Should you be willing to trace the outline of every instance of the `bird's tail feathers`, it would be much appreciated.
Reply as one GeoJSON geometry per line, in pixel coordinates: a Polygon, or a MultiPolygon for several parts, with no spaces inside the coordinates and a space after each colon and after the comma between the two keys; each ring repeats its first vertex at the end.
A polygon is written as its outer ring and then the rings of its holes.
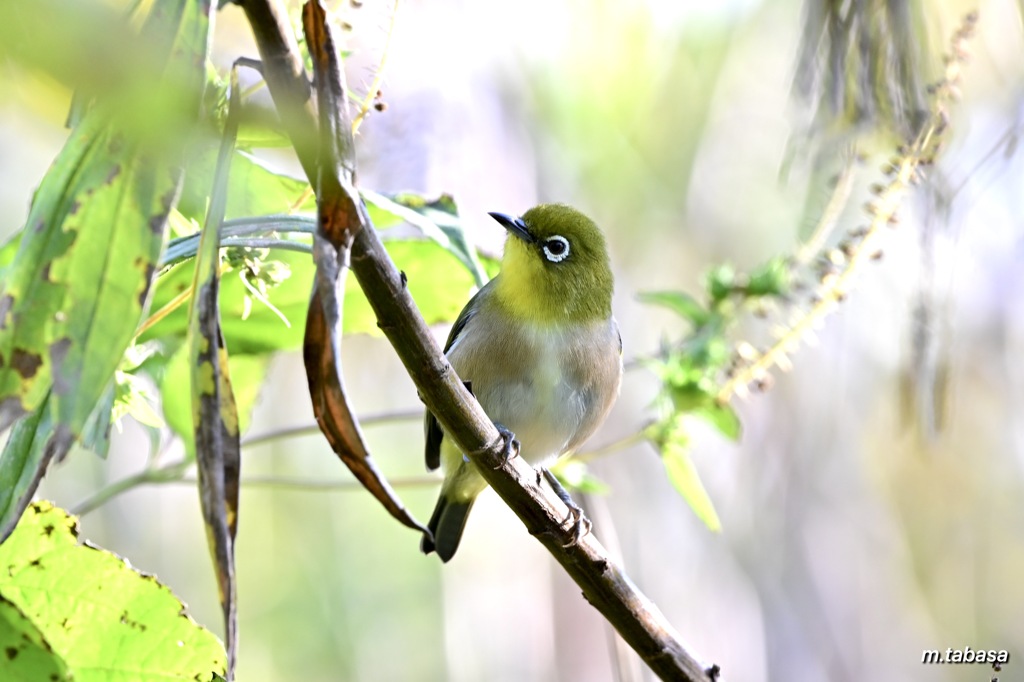
{"type": "Polygon", "coordinates": [[[466,500],[454,500],[442,491],[428,525],[434,540],[424,537],[421,543],[421,550],[426,554],[435,551],[443,562],[449,561],[457,550],[464,530],[469,513],[475,501],[475,496],[466,500]]]}

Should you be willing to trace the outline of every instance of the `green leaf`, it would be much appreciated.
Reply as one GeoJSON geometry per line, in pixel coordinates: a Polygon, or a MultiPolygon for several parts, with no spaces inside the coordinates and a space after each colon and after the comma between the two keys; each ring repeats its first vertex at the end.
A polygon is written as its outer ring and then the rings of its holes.
{"type": "Polygon", "coordinates": [[[7,275],[7,271],[17,255],[24,232],[22,229],[13,234],[0,248],[0,279],[5,279],[7,275]]]}
{"type": "Polygon", "coordinates": [[[190,364],[190,351],[187,344],[181,343],[163,368],[159,380],[162,412],[166,423],[181,438],[185,448],[185,456],[190,462],[195,460],[195,443],[192,408],[191,392],[183,390],[184,386],[189,386],[191,369],[190,364]]]}
{"type": "MultiPolygon", "coordinates": [[[[163,117],[157,122],[118,107],[142,97],[136,92],[96,106],[74,131],[37,192],[18,251],[0,287],[0,430],[19,416],[36,409],[52,387],[51,404],[58,432],[52,443],[65,452],[82,429],[110,379],[144,311],[155,266],[162,246],[167,217],[176,200],[181,179],[180,162],[162,157],[167,149],[156,150],[153,126],[183,120],[163,117]]],[[[209,24],[200,3],[167,0],[152,11],[141,32],[146,41],[166,47],[167,73],[150,79],[155,83],[171,82],[175,93],[192,81],[195,57],[205,60],[209,24]]],[[[196,116],[202,72],[195,81],[196,116]]],[[[150,88],[152,98],[162,97],[159,88],[150,88]]]]}
{"type": "Polygon", "coordinates": [[[726,264],[722,264],[712,269],[707,276],[707,289],[713,303],[719,303],[725,300],[734,291],[736,275],[734,268],[730,265],[726,264]]]}
{"type": "Polygon", "coordinates": [[[790,291],[792,273],[785,257],[776,257],[751,272],[746,290],[747,295],[752,297],[767,296],[779,297],[784,296],[790,291]]]}
{"type": "Polygon", "coordinates": [[[593,475],[586,463],[578,459],[570,457],[558,461],[551,467],[551,471],[567,489],[579,491],[586,494],[606,495],[610,490],[609,486],[603,481],[593,475]]]}
{"type": "Polygon", "coordinates": [[[194,623],[181,601],[155,579],[136,572],[122,558],[90,545],[79,545],[77,520],[46,502],[32,503],[8,541],[0,546],[0,595],[29,617],[57,656],[63,659],[77,682],[109,682],[113,680],[152,682],[211,680],[214,673],[224,674],[226,664],[224,649],[213,634],[194,623]]]}
{"type": "Polygon", "coordinates": [[[53,651],[52,647],[37,627],[15,604],[0,595],[0,650],[3,654],[0,658],[0,678],[8,682],[35,682],[41,680],[56,682],[72,679],[66,664],[60,656],[53,651]]]}
{"type": "Polygon", "coordinates": [[[55,453],[53,447],[48,447],[54,419],[47,399],[43,404],[34,412],[15,423],[0,457],[0,543],[10,535],[32,497],[41,477],[55,453]]]}
{"type": "MultiPolygon", "coordinates": [[[[290,327],[285,326],[277,313],[258,302],[251,303],[251,312],[247,319],[243,319],[250,293],[240,279],[237,271],[222,277],[220,292],[222,329],[233,356],[301,348],[315,268],[309,255],[272,249],[268,259],[278,261],[290,269],[291,276],[276,286],[268,288],[267,298],[289,321],[290,327]]],[[[386,240],[385,245],[397,267],[407,274],[409,289],[428,325],[449,322],[455,319],[476,288],[474,278],[451,253],[433,242],[421,239],[386,240]]],[[[345,334],[362,333],[381,336],[373,311],[355,280],[346,281],[343,328],[345,334]]],[[[194,262],[190,261],[179,265],[158,279],[152,308],[158,310],[188,288],[194,272],[194,262]]],[[[183,338],[187,327],[187,310],[181,306],[147,331],[139,340],[183,338]]]]}
{"type": "Polygon", "coordinates": [[[659,449],[669,480],[686,501],[693,511],[710,530],[718,533],[721,529],[721,523],[690,456],[690,443],[680,415],[674,415],[666,421],[650,427],[647,434],[652,443],[659,449]]]}
{"type": "MultiPolygon", "coordinates": [[[[309,183],[302,179],[271,169],[266,162],[247,152],[236,150],[232,156],[225,217],[229,219],[265,215],[316,211],[316,200],[310,191],[309,183]]],[[[188,178],[183,190],[180,208],[186,216],[200,221],[205,216],[207,200],[213,185],[218,148],[210,145],[190,161],[188,178]]]]}
{"type": "MultiPolygon", "coordinates": [[[[453,199],[445,195],[434,201],[428,201],[421,196],[407,193],[389,197],[364,189],[361,194],[369,207],[373,207],[420,229],[423,234],[453,254],[474,277],[477,286],[482,287],[489,278],[474,249],[468,242],[462,222],[453,199]]],[[[377,221],[371,211],[371,218],[377,221]]]]}
{"type": "MultiPolygon", "coordinates": [[[[161,397],[161,406],[164,420],[169,428],[181,437],[186,450],[186,459],[195,460],[195,444],[192,417],[191,395],[181,387],[189,385],[190,377],[189,355],[187,346],[181,343],[156,373],[152,368],[145,369],[158,381],[161,397]]],[[[249,427],[253,411],[270,363],[270,354],[240,354],[232,353],[230,359],[231,381],[236,401],[240,433],[245,433],[249,427]]]]}
{"type": "MultiPolygon", "coordinates": [[[[427,324],[435,324],[455,320],[476,288],[475,279],[451,252],[440,247],[434,241],[411,240],[385,241],[385,246],[397,268],[406,275],[410,292],[427,324]]],[[[346,284],[343,327],[345,333],[366,333],[374,335],[382,335],[376,324],[376,318],[360,288],[350,273],[351,280],[346,284]]]]}
{"type": "Polygon", "coordinates": [[[710,317],[711,313],[706,309],[694,298],[688,294],[678,291],[666,291],[662,292],[645,292],[638,295],[639,301],[664,307],[674,312],[697,327],[704,325],[710,317]]]}
{"type": "Polygon", "coordinates": [[[733,441],[738,441],[741,433],[741,422],[735,412],[730,405],[712,402],[694,411],[693,414],[703,419],[712,425],[724,436],[733,441]]]}
{"type": "Polygon", "coordinates": [[[90,450],[105,459],[110,445],[110,432],[113,419],[112,414],[114,410],[116,388],[114,380],[107,386],[85,425],[80,440],[82,446],[90,450]]]}

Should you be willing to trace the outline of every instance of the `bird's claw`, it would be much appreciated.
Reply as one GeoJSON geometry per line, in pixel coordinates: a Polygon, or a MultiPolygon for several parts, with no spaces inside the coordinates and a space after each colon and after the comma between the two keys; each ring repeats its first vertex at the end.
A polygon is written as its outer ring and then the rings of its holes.
{"type": "Polygon", "coordinates": [[[582,508],[575,502],[553,474],[546,468],[541,468],[540,472],[568,509],[568,515],[562,520],[562,524],[571,520],[570,530],[573,538],[562,546],[567,548],[577,545],[582,539],[592,531],[593,524],[586,516],[582,508]]]}
{"type": "Polygon", "coordinates": [[[494,469],[498,469],[502,466],[518,457],[520,453],[520,444],[514,433],[499,423],[494,423],[497,429],[503,442],[503,463],[494,469]]]}
{"type": "Polygon", "coordinates": [[[565,520],[572,519],[571,531],[572,533],[572,538],[568,543],[562,544],[565,549],[576,545],[587,535],[592,531],[592,523],[590,519],[584,515],[583,509],[574,503],[569,505],[569,513],[565,520]]]}

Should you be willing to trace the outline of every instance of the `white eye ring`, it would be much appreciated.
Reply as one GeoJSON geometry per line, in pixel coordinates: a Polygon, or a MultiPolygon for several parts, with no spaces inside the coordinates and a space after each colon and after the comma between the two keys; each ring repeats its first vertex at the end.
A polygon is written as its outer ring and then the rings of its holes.
{"type": "Polygon", "coordinates": [[[567,239],[559,235],[555,235],[545,241],[542,248],[546,259],[551,262],[556,263],[563,261],[570,255],[570,245],[567,239]],[[551,249],[554,245],[554,251],[551,249]]]}

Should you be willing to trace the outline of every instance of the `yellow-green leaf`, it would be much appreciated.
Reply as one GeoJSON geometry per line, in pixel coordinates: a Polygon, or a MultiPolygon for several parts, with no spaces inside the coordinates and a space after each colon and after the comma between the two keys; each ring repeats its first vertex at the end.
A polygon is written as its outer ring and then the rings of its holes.
{"type": "MultiPolygon", "coordinates": [[[[31,504],[7,542],[0,546],[0,595],[27,617],[78,682],[107,682],[111,680],[131,680],[135,682],[188,682],[212,680],[214,674],[225,672],[225,653],[217,638],[191,620],[180,600],[154,578],[138,573],[120,557],[87,544],[80,544],[77,520],[45,501],[31,504]]],[[[17,679],[8,676],[0,664],[0,680],[17,679]]]]}
{"type": "Polygon", "coordinates": [[[60,655],[56,653],[44,635],[28,617],[15,604],[0,595],[0,650],[3,654],[0,658],[0,678],[8,682],[35,682],[40,679],[50,682],[59,682],[72,679],[66,664],[60,655]]]}
{"type": "Polygon", "coordinates": [[[681,415],[673,415],[665,422],[654,425],[648,429],[647,435],[660,452],[669,480],[686,501],[693,511],[710,530],[717,532],[721,530],[721,524],[713,504],[704,487],[690,455],[690,444],[681,415]]]}
{"type": "MultiPolygon", "coordinates": [[[[52,388],[51,404],[59,437],[54,441],[65,451],[79,434],[111,377],[145,309],[149,288],[162,245],[167,217],[176,200],[180,185],[180,159],[167,159],[168,149],[154,149],[153,126],[182,122],[181,117],[146,121],[121,106],[142,96],[133,90],[130,99],[99,102],[73,132],[36,194],[18,250],[0,285],[0,430],[20,416],[37,409],[52,388]]],[[[155,6],[141,32],[148,42],[163,46],[167,72],[149,78],[157,84],[168,82],[179,96],[190,82],[195,121],[204,73],[194,65],[206,57],[209,23],[201,4],[185,0],[168,0],[155,6]]],[[[159,86],[148,90],[153,97],[163,96],[159,86]]]]}

